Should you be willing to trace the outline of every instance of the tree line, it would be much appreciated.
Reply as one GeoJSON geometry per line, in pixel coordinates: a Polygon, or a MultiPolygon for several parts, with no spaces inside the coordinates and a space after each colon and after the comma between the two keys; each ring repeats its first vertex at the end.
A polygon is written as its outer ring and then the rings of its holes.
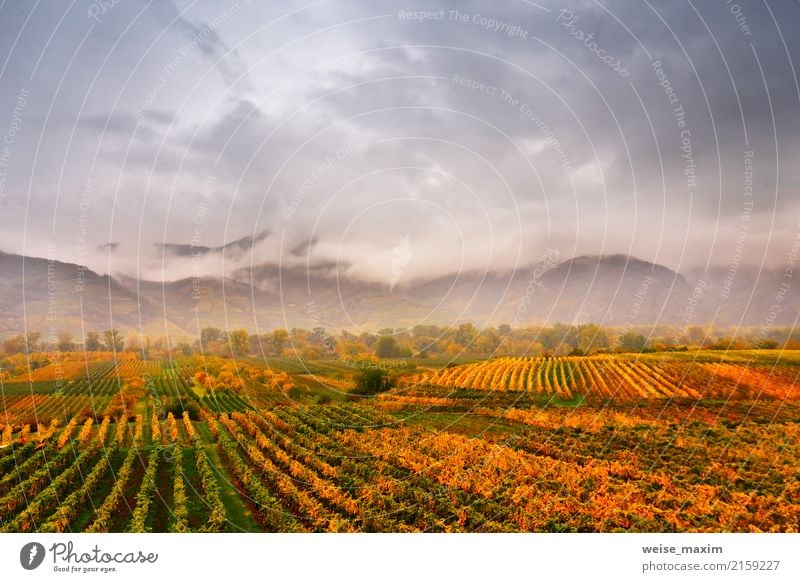
{"type": "Polygon", "coordinates": [[[1,345],[3,355],[30,354],[50,351],[137,352],[147,359],[182,355],[207,354],[232,357],[286,357],[317,360],[370,355],[380,358],[401,358],[452,357],[461,355],[504,356],[585,355],[599,353],[665,351],[696,349],[800,349],[800,330],[777,328],[765,331],[759,328],[725,329],[703,326],[602,327],[594,324],[539,326],[512,328],[509,324],[479,328],[469,322],[456,326],[417,325],[409,329],[383,328],[376,333],[362,332],[358,334],[345,330],[335,334],[322,327],[285,329],[279,328],[263,334],[253,334],[245,329],[224,330],[217,327],[205,327],[196,338],[181,337],[175,341],[165,337],[151,338],[134,333],[126,337],[117,329],[87,332],[85,338],[77,339],[69,332],[61,332],[54,341],[44,342],[39,331],[7,338],[1,345]]]}

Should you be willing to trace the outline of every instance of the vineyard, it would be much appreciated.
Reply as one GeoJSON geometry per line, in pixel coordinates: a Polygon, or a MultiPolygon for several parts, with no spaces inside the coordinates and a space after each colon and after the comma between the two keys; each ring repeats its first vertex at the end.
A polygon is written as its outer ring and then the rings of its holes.
{"type": "Polygon", "coordinates": [[[0,424],[35,424],[46,423],[53,419],[68,419],[74,416],[101,418],[106,415],[117,416],[125,398],[133,401],[130,408],[135,409],[137,400],[141,405],[141,396],[152,397],[158,401],[161,408],[185,409],[191,405],[216,412],[241,411],[260,407],[275,400],[275,390],[265,390],[265,384],[269,381],[265,374],[276,376],[269,371],[240,363],[237,371],[222,370],[219,362],[211,361],[208,365],[217,372],[217,376],[201,371],[195,366],[175,362],[143,361],[133,358],[115,361],[96,361],[79,365],[74,362],[50,366],[3,381],[0,424]],[[214,385],[209,380],[199,382],[194,378],[199,372],[206,378],[230,378],[229,382],[237,384],[236,390],[214,385]]]}
{"type": "Polygon", "coordinates": [[[800,413],[792,381],[798,365],[797,354],[770,355],[724,354],[531,359],[507,358],[427,371],[374,398],[350,398],[318,405],[292,399],[292,378],[346,388],[327,366],[301,367],[292,375],[250,362],[238,363],[239,380],[228,378],[234,364],[223,359],[199,369],[191,362],[96,361],[60,381],[42,374],[3,382],[3,415],[0,424],[0,530],[7,532],[208,532],[269,531],[292,532],[737,531],[799,531],[800,522],[800,413]]]}
{"type": "Polygon", "coordinates": [[[498,358],[475,364],[451,367],[411,377],[405,384],[412,387],[431,386],[452,389],[525,392],[565,400],[581,397],[602,400],[667,398],[704,399],[749,399],[768,398],[780,400],[800,399],[800,363],[793,354],[767,362],[760,361],[756,354],[750,360],[740,357],[706,357],[690,359],[659,355],[620,355],[580,357],[516,358],[498,358]]]}
{"type": "Polygon", "coordinates": [[[40,434],[12,434],[13,445],[0,449],[0,517],[3,531],[63,532],[68,531],[286,531],[291,532],[346,531],[797,531],[800,514],[800,485],[796,470],[800,452],[797,423],[741,423],[735,428],[715,427],[699,422],[693,426],[604,412],[584,412],[565,423],[562,414],[519,411],[506,415],[525,429],[497,442],[397,423],[397,419],[362,404],[319,407],[276,407],[271,411],[204,414],[203,420],[139,415],[132,423],[114,423],[107,419],[49,427],[40,434]]]}

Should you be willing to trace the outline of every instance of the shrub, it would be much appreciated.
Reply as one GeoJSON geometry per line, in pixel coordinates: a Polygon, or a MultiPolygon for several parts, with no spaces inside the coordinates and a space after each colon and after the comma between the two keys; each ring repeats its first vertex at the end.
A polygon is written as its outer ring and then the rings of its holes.
{"type": "Polygon", "coordinates": [[[394,386],[395,382],[393,378],[380,369],[369,369],[362,372],[356,376],[356,387],[351,394],[362,395],[371,395],[388,390],[394,386]]]}

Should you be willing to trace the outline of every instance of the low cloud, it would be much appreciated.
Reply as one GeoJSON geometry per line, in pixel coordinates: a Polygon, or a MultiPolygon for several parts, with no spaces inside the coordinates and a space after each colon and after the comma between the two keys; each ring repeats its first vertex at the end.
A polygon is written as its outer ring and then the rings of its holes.
{"type": "Polygon", "coordinates": [[[557,248],[563,258],[584,254],[629,253],[682,271],[728,264],[737,252],[745,264],[782,266],[796,232],[800,198],[796,195],[800,94],[791,62],[800,62],[800,48],[784,24],[798,19],[798,6],[740,2],[750,35],[724,4],[649,6],[613,1],[600,6],[588,1],[572,5],[574,29],[557,22],[558,4],[411,3],[402,10],[439,10],[443,17],[421,21],[399,16],[395,2],[292,8],[247,3],[200,7],[169,3],[115,6],[97,24],[70,12],[57,30],[48,13],[31,6],[0,20],[0,32],[25,26],[0,85],[0,140],[6,132],[20,86],[30,88],[29,104],[12,146],[0,210],[0,249],[43,257],[52,245],[63,260],[85,262],[96,270],[158,280],[229,275],[252,264],[333,265],[349,277],[388,284],[398,269],[397,247],[412,240],[397,285],[460,271],[504,271],[535,263],[546,248],[557,248]],[[265,231],[271,233],[246,252],[207,253],[197,259],[162,252],[161,243],[215,247],[265,231]],[[746,151],[752,151],[752,208],[746,211],[744,168],[746,151]],[[612,55],[631,74],[622,77],[599,56],[612,55]],[[80,53],[69,39],[88,31],[93,26],[80,53]],[[42,52],[35,41],[53,34],[52,49],[42,52]],[[93,185],[90,203],[82,202],[88,182],[93,185]],[[64,84],[51,70],[69,71],[64,84]],[[139,116],[157,86],[157,99],[139,116]],[[180,63],[162,80],[165,65],[180,63]]]}

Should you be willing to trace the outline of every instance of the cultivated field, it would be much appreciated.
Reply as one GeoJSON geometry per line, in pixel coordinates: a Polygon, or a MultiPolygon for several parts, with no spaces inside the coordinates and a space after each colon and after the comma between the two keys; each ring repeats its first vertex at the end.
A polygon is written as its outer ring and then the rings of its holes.
{"type": "Polygon", "coordinates": [[[549,358],[501,358],[462,366],[421,368],[403,377],[397,387],[372,398],[349,395],[354,371],[337,362],[260,361],[181,361],[99,360],[6,379],[2,384],[0,471],[0,526],[3,531],[400,531],[798,531],[800,524],[800,412],[796,376],[800,370],[800,352],[743,351],[549,358]]]}
{"type": "Polygon", "coordinates": [[[451,367],[411,377],[410,386],[429,385],[438,387],[501,391],[521,391],[564,399],[587,397],[597,400],[608,399],[686,398],[693,399],[716,398],[756,399],[765,397],[780,400],[800,398],[800,356],[795,352],[773,352],[742,351],[726,352],[635,354],[537,358],[499,358],[475,364],[451,367]]]}

